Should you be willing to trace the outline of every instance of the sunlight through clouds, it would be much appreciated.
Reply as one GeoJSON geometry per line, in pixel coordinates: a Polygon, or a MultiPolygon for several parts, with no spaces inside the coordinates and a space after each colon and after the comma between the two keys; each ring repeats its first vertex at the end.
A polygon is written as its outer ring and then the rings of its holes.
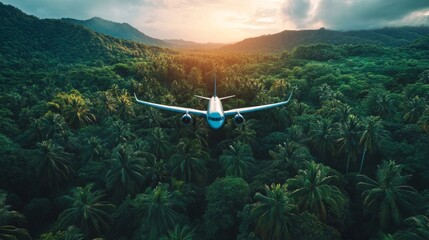
{"type": "Polygon", "coordinates": [[[264,0],[248,0],[244,1],[234,0],[101,0],[2,0],[7,4],[11,4],[21,9],[25,12],[43,18],[58,18],[67,17],[79,19],[87,19],[96,16],[112,21],[129,23],[144,33],[156,38],[165,39],[182,39],[203,42],[232,42],[265,34],[271,34],[286,30],[326,28],[336,30],[346,30],[380,28],[387,26],[418,25],[429,25],[429,0],[264,0]]]}

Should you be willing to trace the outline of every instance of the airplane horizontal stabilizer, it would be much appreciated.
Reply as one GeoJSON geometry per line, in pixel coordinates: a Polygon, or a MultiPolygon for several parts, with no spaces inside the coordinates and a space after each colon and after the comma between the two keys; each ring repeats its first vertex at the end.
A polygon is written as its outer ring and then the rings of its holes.
{"type": "Polygon", "coordinates": [[[207,100],[210,100],[210,98],[197,95],[194,95],[195,97],[207,100]]]}
{"type": "Polygon", "coordinates": [[[221,97],[220,100],[223,100],[235,97],[237,95],[230,95],[232,96],[221,97]]]}

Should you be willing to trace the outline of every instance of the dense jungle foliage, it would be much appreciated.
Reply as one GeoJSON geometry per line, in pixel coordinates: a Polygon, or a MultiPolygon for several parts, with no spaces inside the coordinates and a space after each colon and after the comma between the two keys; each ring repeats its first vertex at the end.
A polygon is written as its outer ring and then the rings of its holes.
{"type": "MultiPolygon", "coordinates": [[[[44,19],[58,28],[76,30],[74,41],[58,41],[54,45],[58,51],[39,45],[15,38],[19,52],[5,38],[1,38],[0,71],[0,239],[33,239],[48,240],[71,239],[237,239],[241,240],[274,239],[429,239],[429,36],[402,47],[385,47],[378,45],[302,45],[292,50],[270,55],[223,52],[177,52],[114,39],[58,21],[44,19]],[[225,96],[235,94],[236,98],[224,101],[224,109],[269,103],[284,100],[293,92],[291,103],[286,106],[263,112],[245,115],[246,123],[236,127],[230,118],[225,127],[217,132],[209,129],[204,119],[195,116],[191,126],[181,126],[179,115],[135,104],[133,92],[142,100],[205,109],[207,102],[192,95],[212,96],[214,73],[218,79],[218,95],[225,96]]],[[[16,27],[17,36],[33,35],[16,27]]],[[[13,13],[37,22],[43,21],[13,13]]],[[[39,37],[49,43],[52,38],[39,37]]]]}

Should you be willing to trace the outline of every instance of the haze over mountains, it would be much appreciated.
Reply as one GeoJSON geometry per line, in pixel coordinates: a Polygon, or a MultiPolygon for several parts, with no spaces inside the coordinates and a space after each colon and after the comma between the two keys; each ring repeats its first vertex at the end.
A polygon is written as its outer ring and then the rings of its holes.
{"type": "Polygon", "coordinates": [[[87,20],[80,20],[68,18],[64,18],[61,20],[76,24],[81,25],[100,33],[121,39],[136,41],[144,44],[163,47],[179,48],[188,49],[212,49],[219,48],[226,45],[221,43],[200,43],[178,39],[169,39],[163,40],[154,38],[147,35],[141,32],[137,29],[127,23],[119,23],[107,20],[98,17],[94,17],[87,20]]]}
{"type": "Polygon", "coordinates": [[[97,32],[117,38],[121,39],[137,41],[149,45],[166,47],[171,45],[159,39],[154,38],[147,35],[141,32],[137,29],[127,23],[119,23],[107,20],[98,17],[94,17],[87,20],[80,20],[68,18],[63,18],[61,20],[75,24],[81,25],[89,28],[97,32]]]}
{"type": "MultiPolygon", "coordinates": [[[[429,27],[409,27],[387,28],[372,30],[350,31],[335,31],[322,28],[317,30],[288,30],[278,33],[245,39],[237,43],[228,45],[215,43],[207,43],[203,44],[190,41],[178,40],[162,40],[151,37],[141,32],[127,23],[118,23],[95,17],[88,20],[63,19],[59,20],[45,19],[40,19],[26,14],[14,7],[0,3],[0,19],[2,23],[0,27],[2,37],[0,49],[13,44],[18,54],[23,54],[19,47],[27,49],[31,47],[35,51],[54,51],[56,56],[65,57],[71,54],[70,51],[83,55],[82,50],[93,49],[95,43],[98,54],[105,55],[109,52],[122,51],[118,49],[130,49],[122,45],[133,46],[131,42],[123,40],[131,40],[147,45],[171,48],[194,49],[217,49],[225,51],[260,52],[277,52],[292,49],[300,45],[307,45],[320,43],[337,45],[346,44],[373,44],[387,46],[402,46],[410,44],[419,39],[429,35],[429,27]],[[67,47],[57,47],[67,45],[67,47]]],[[[91,56],[81,56],[86,59],[91,56]]]]}

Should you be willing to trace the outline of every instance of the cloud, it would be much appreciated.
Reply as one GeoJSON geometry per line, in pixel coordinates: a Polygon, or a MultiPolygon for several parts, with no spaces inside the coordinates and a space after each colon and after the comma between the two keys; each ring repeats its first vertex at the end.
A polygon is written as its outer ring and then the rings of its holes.
{"type": "Polygon", "coordinates": [[[323,27],[338,30],[365,29],[376,28],[387,26],[414,25],[429,25],[429,0],[263,0],[155,0],[0,0],[4,3],[14,5],[27,13],[42,18],[60,18],[67,17],[81,19],[88,19],[95,16],[118,22],[126,22],[136,27],[144,33],[157,38],[180,38],[197,41],[211,41],[230,42],[240,40],[244,38],[273,33],[288,29],[313,29],[323,27]]]}
{"type": "Polygon", "coordinates": [[[425,0],[357,0],[353,1],[333,0],[324,0],[320,2],[317,18],[320,18],[329,27],[340,29],[364,29],[388,26],[392,21],[398,21],[406,17],[416,11],[429,7],[429,1],[425,0]]]}
{"type": "Polygon", "coordinates": [[[429,1],[425,0],[306,0],[302,1],[296,0],[285,0],[283,10],[284,17],[287,21],[291,21],[297,28],[306,28],[321,24],[326,27],[331,29],[344,30],[377,28],[394,25],[414,25],[429,24],[427,15],[425,15],[425,10],[429,9],[429,1]]]}
{"type": "Polygon", "coordinates": [[[54,0],[3,0],[3,3],[13,5],[24,11],[26,13],[42,18],[59,18],[68,17],[80,19],[87,19],[96,16],[102,17],[111,20],[115,20],[126,19],[130,16],[136,14],[135,7],[143,3],[143,0],[130,0],[126,1],[116,0],[60,0],[62,1],[54,0]]]}
{"type": "Polygon", "coordinates": [[[289,21],[293,22],[298,28],[305,27],[308,21],[310,10],[311,4],[312,4],[311,0],[286,0],[283,5],[282,7],[282,11],[286,20],[289,21]]]}

